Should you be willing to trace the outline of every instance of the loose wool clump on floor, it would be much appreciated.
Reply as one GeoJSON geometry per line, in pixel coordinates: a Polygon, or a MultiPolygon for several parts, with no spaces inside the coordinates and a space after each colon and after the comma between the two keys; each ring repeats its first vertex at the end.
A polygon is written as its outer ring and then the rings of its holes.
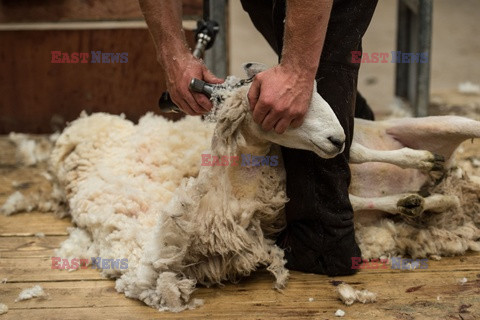
{"type": "Polygon", "coordinates": [[[4,314],[8,312],[8,306],[4,304],[0,303],[0,315],[4,314]]]}
{"type": "Polygon", "coordinates": [[[340,299],[346,305],[351,305],[357,301],[362,303],[375,302],[378,295],[367,290],[357,290],[345,283],[342,283],[337,286],[337,292],[340,299]]]}
{"type": "Polygon", "coordinates": [[[27,300],[39,297],[40,298],[46,298],[47,296],[42,287],[38,285],[33,286],[35,287],[25,289],[21,291],[18,297],[15,301],[16,302],[27,300]]]}

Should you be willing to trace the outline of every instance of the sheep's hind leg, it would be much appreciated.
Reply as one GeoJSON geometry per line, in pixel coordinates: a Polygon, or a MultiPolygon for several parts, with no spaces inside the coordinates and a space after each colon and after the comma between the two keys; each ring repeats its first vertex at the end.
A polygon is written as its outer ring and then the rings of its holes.
{"type": "Polygon", "coordinates": [[[419,216],[424,210],[424,198],[417,194],[399,194],[380,197],[367,198],[355,196],[350,193],[350,198],[354,211],[371,210],[380,211],[396,215],[405,215],[409,217],[419,216]]]}
{"type": "Polygon", "coordinates": [[[426,171],[444,171],[444,158],[441,156],[425,150],[416,150],[408,148],[404,148],[395,150],[376,150],[367,148],[360,144],[354,142],[351,147],[350,152],[350,163],[381,162],[393,164],[403,168],[411,168],[426,171]]]}
{"type": "Polygon", "coordinates": [[[440,213],[452,208],[458,208],[460,205],[460,201],[457,196],[437,194],[433,194],[428,197],[424,198],[425,201],[424,210],[425,211],[440,213]]]}
{"type": "Polygon", "coordinates": [[[424,211],[435,212],[437,213],[442,212],[450,208],[459,206],[459,197],[435,194],[425,198],[417,194],[411,194],[400,194],[381,197],[367,198],[355,196],[350,194],[350,198],[354,211],[371,210],[375,210],[389,213],[395,215],[401,215],[410,218],[414,218],[420,216],[424,211]]]}

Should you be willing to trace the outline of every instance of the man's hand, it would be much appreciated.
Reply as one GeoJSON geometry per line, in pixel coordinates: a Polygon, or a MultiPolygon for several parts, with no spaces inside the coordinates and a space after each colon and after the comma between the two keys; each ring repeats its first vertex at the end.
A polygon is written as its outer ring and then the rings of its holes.
{"type": "Polygon", "coordinates": [[[210,73],[201,60],[194,57],[188,48],[182,26],[182,1],[174,0],[139,0],[140,6],[144,15],[157,51],[157,60],[163,68],[168,90],[173,101],[181,110],[190,115],[197,115],[206,113],[212,108],[212,104],[205,95],[198,93],[192,93],[189,89],[189,84],[192,78],[198,78],[210,83],[220,83],[224,81],[217,78],[210,73]]]}
{"type": "Polygon", "coordinates": [[[208,70],[201,60],[195,58],[192,54],[188,53],[174,59],[169,63],[165,63],[165,76],[167,83],[167,88],[174,103],[185,113],[191,115],[201,115],[211,110],[212,104],[210,100],[202,93],[196,93],[189,90],[189,84],[192,78],[197,78],[209,83],[221,83],[224,81],[216,77],[208,70]]]}
{"type": "Polygon", "coordinates": [[[253,120],[261,125],[264,130],[270,130],[274,128],[277,133],[283,133],[289,126],[294,127],[300,126],[308,109],[313,90],[312,86],[319,63],[331,10],[334,0],[287,0],[284,39],[280,65],[256,75],[248,94],[250,105],[253,111],[253,120]]]}
{"type": "Polygon", "coordinates": [[[248,98],[255,122],[261,125],[264,130],[268,131],[273,129],[280,134],[286,131],[289,126],[294,128],[298,127],[302,124],[310,103],[313,89],[313,78],[307,74],[303,74],[301,71],[291,70],[281,64],[256,75],[248,93],[248,98]]]}

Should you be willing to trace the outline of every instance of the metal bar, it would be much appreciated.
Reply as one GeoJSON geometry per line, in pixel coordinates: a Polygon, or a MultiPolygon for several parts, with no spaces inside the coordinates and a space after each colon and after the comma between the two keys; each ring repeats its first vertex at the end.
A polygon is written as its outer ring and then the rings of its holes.
{"type": "Polygon", "coordinates": [[[419,12],[420,1],[421,2],[424,0],[402,0],[402,1],[405,5],[409,7],[410,11],[411,11],[416,14],[420,13],[419,12]]]}
{"type": "MultiPolygon", "coordinates": [[[[418,103],[417,105],[418,97],[418,63],[414,63],[410,62],[404,64],[408,71],[408,76],[406,80],[407,91],[408,93],[408,98],[410,105],[413,109],[416,116],[418,113],[418,103]]],[[[415,14],[411,13],[409,24],[409,46],[406,52],[411,53],[417,53],[419,50],[419,23],[420,16],[415,14]]]]}
{"type": "Polygon", "coordinates": [[[418,64],[418,80],[416,108],[417,110],[416,116],[423,117],[428,115],[428,111],[430,94],[430,74],[431,54],[432,32],[432,24],[433,2],[432,0],[422,0],[420,3],[419,14],[420,18],[419,25],[418,47],[420,53],[426,53],[428,58],[426,62],[418,64]]]}
{"type": "Polygon", "coordinates": [[[205,52],[205,62],[208,68],[218,77],[226,77],[228,73],[228,54],[227,37],[228,33],[227,16],[228,0],[209,0],[210,14],[210,19],[218,22],[220,29],[215,41],[214,46],[205,52]]]}
{"type": "Polygon", "coordinates": [[[397,50],[403,52],[423,54],[427,54],[427,59],[421,63],[398,63],[396,67],[396,73],[395,94],[400,97],[408,100],[411,106],[414,110],[415,116],[423,117],[428,115],[430,84],[431,41],[432,37],[432,22],[433,0],[398,0],[397,46],[397,50]]]}
{"type": "Polygon", "coordinates": [[[206,21],[209,19],[210,19],[210,1],[208,0],[203,0],[203,20],[206,21]]]}
{"type": "MultiPolygon", "coordinates": [[[[397,24],[397,51],[409,52],[409,45],[410,47],[409,39],[410,29],[409,31],[410,19],[411,14],[408,9],[405,3],[401,0],[398,1],[397,24]]],[[[408,79],[408,66],[401,63],[397,63],[395,67],[395,92],[396,96],[408,99],[408,87],[406,79],[408,79]]]]}

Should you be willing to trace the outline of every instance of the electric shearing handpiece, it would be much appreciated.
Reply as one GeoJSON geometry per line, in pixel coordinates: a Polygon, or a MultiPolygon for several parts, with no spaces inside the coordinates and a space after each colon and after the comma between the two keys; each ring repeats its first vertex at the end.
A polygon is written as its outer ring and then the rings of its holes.
{"type": "MultiPolygon", "coordinates": [[[[213,21],[206,19],[208,20],[201,20],[197,22],[197,27],[195,37],[197,41],[195,47],[193,51],[193,55],[197,58],[202,58],[205,51],[211,47],[219,30],[219,26],[217,22],[213,21]]],[[[161,96],[159,100],[159,107],[162,112],[167,113],[178,113],[182,111],[174,104],[167,90],[161,96]]],[[[192,79],[192,82],[190,84],[190,89],[196,92],[201,92],[207,94],[203,89],[198,89],[203,91],[198,91],[191,87],[194,81],[200,81],[204,83],[207,87],[212,86],[198,79],[192,79]]],[[[209,90],[208,87],[204,90],[209,90]]]]}
{"type": "MultiPolygon", "coordinates": [[[[205,94],[209,99],[217,86],[217,85],[205,82],[205,81],[196,78],[192,78],[192,79],[189,85],[189,88],[191,91],[205,94]]],[[[164,112],[171,113],[178,113],[183,112],[169,99],[163,96],[169,93],[165,91],[160,99],[161,102],[163,98],[163,103],[159,102],[160,109],[164,112]]]]}

